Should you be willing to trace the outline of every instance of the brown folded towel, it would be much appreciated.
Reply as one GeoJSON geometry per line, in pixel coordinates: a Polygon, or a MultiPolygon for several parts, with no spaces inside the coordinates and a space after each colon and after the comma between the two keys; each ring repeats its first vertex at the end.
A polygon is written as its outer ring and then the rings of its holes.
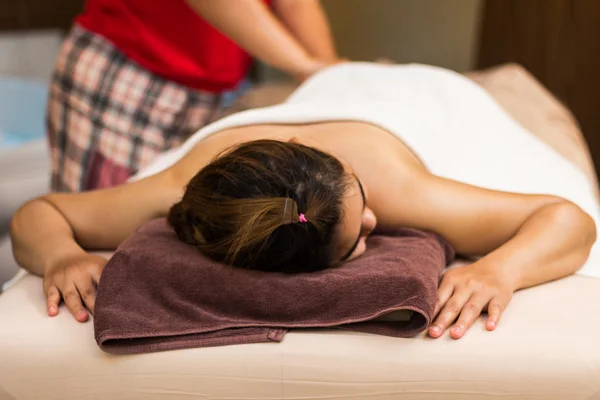
{"type": "Polygon", "coordinates": [[[197,347],[274,341],[280,342],[289,328],[321,328],[330,327],[400,337],[411,337],[426,329],[432,319],[441,271],[455,256],[448,243],[436,235],[415,230],[404,229],[385,236],[372,236],[368,241],[368,250],[364,255],[339,267],[318,272],[292,275],[240,269],[219,264],[200,254],[197,249],[178,240],[164,219],[149,222],[119,247],[104,269],[97,293],[94,321],[96,341],[103,350],[110,353],[128,354],[197,347]],[[412,316],[409,320],[393,322],[374,319],[399,310],[412,310],[412,316]]]}

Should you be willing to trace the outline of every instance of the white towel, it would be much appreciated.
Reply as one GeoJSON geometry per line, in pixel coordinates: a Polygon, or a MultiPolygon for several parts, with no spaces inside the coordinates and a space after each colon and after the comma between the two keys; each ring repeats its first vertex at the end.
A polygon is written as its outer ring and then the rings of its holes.
{"type": "MultiPolygon", "coordinates": [[[[522,193],[539,193],[556,195],[570,200],[589,213],[600,227],[600,214],[593,193],[593,187],[582,171],[545,143],[524,129],[505,112],[485,90],[460,74],[440,68],[422,65],[381,65],[366,63],[349,63],[328,68],[312,77],[293,93],[287,101],[280,105],[238,113],[211,124],[198,131],[181,147],[163,154],[133,179],[140,179],[158,172],[175,163],[203,138],[227,128],[256,124],[288,124],[338,120],[353,120],[371,123],[385,129],[394,134],[414,151],[432,173],[466,183],[492,189],[522,193]]],[[[599,246],[595,245],[588,261],[578,274],[600,278],[599,246]]]]}

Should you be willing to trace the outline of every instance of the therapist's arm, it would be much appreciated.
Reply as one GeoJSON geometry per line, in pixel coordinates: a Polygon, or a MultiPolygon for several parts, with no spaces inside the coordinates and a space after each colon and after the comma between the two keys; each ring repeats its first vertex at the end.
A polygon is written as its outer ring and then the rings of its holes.
{"type": "Polygon", "coordinates": [[[188,4],[205,20],[253,56],[275,68],[301,79],[306,78],[326,65],[326,63],[311,56],[298,40],[294,37],[269,9],[262,0],[231,0],[227,1],[215,0],[187,0],[188,4]]]}
{"type": "Polygon", "coordinates": [[[311,55],[315,58],[331,63],[337,62],[338,58],[327,17],[321,5],[320,0],[274,0],[273,3],[274,12],[289,30],[311,55]]]}

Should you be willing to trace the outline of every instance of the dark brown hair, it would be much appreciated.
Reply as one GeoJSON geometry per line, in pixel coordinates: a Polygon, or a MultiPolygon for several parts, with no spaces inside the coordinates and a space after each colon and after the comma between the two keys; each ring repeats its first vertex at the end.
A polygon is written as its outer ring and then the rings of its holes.
{"type": "Polygon", "coordinates": [[[216,260],[244,268],[284,272],[307,272],[323,269],[331,262],[330,247],[334,230],[342,216],[342,199],[351,180],[338,159],[319,150],[299,144],[272,140],[259,140],[243,144],[218,157],[205,167],[189,182],[182,199],[171,208],[167,219],[180,239],[197,247],[200,251],[216,260]],[[302,212],[309,222],[301,223],[298,218],[302,212]]]}

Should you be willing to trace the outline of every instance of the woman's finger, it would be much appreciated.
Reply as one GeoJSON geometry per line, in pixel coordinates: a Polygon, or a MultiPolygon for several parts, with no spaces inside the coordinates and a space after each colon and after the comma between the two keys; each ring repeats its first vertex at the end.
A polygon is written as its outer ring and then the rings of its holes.
{"type": "Polygon", "coordinates": [[[46,292],[47,312],[49,316],[54,316],[58,314],[58,306],[60,302],[61,298],[60,292],[57,287],[53,285],[49,285],[49,286],[46,292]]]}
{"type": "Polygon", "coordinates": [[[452,295],[454,291],[454,286],[449,279],[443,279],[438,289],[437,299],[433,316],[434,320],[436,318],[441,309],[446,303],[452,295]]]}
{"type": "Polygon", "coordinates": [[[80,295],[77,289],[73,283],[65,287],[60,288],[62,295],[64,301],[67,307],[77,321],[82,322],[87,321],[89,316],[82,304],[80,295]]]}
{"type": "Polygon", "coordinates": [[[471,296],[472,292],[465,288],[461,290],[455,290],[451,298],[446,302],[432,326],[429,328],[429,335],[435,338],[440,337],[443,333],[456,319],[463,308],[464,304],[468,301],[471,296]]]}
{"type": "Polygon", "coordinates": [[[94,310],[96,294],[96,287],[90,276],[87,276],[87,279],[82,279],[75,282],[76,288],[80,296],[88,310],[93,314],[94,310]]]}
{"type": "Polygon", "coordinates": [[[96,289],[97,288],[99,283],[102,271],[102,269],[103,268],[99,267],[91,271],[90,272],[91,280],[96,289]]]}
{"type": "Polygon", "coordinates": [[[460,339],[472,325],[481,314],[483,310],[490,300],[490,296],[486,296],[479,294],[474,294],[466,303],[463,307],[459,318],[450,331],[450,336],[454,339],[460,339]]]}
{"type": "Polygon", "coordinates": [[[501,297],[495,297],[489,302],[488,309],[488,318],[486,324],[486,328],[490,331],[495,330],[500,320],[502,314],[504,310],[508,303],[508,300],[501,297]]]}

